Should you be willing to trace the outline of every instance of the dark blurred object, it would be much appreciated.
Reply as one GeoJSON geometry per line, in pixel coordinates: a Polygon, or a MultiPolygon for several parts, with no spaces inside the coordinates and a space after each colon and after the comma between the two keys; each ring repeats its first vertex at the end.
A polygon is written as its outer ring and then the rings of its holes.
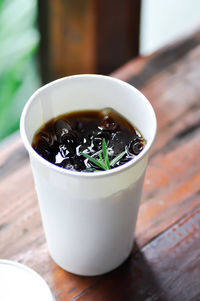
{"type": "Polygon", "coordinates": [[[108,74],[132,58],[138,55],[139,45],[140,0],[108,0],[60,0],[54,1],[42,0],[38,0],[39,18],[38,18],[41,35],[40,53],[42,78],[44,83],[63,76],[82,73],[93,73],[108,74]]]}

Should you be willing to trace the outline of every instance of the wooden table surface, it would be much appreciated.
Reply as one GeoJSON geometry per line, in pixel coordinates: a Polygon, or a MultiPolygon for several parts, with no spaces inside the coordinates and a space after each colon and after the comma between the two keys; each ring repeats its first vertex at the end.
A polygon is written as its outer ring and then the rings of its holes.
{"type": "Polygon", "coordinates": [[[158,121],[158,132],[156,141],[152,150],[146,175],[135,235],[135,243],[132,254],[128,260],[120,267],[114,271],[105,275],[96,277],[79,277],[64,271],[53,262],[48,253],[41,221],[29,160],[20,138],[14,140],[0,150],[0,257],[17,261],[25,264],[39,272],[48,283],[57,301],[78,300],[90,300],[100,301],[119,300],[154,301],[158,300],[183,301],[200,301],[200,33],[196,33],[185,40],[172,45],[148,57],[135,59],[112,74],[112,75],[127,81],[141,90],[150,100],[155,110],[158,121]]]}

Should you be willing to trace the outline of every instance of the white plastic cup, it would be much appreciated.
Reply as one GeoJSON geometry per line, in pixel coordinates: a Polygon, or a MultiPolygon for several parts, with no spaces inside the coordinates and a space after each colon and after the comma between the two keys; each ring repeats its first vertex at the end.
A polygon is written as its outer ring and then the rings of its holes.
{"type": "Polygon", "coordinates": [[[134,232],[145,171],[148,160],[148,154],[154,140],[156,132],[156,117],[151,105],[144,95],[132,86],[120,80],[111,77],[99,75],[77,75],[63,78],[50,83],[37,90],[27,102],[22,113],[20,127],[22,139],[29,153],[41,213],[49,251],[53,259],[59,266],[68,271],[76,274],[88,276],[102,274],[113,270],[125,261],[131,252],[134,238],[134,232]],[[111,107],[120,113],[139,129],[147,142],[143,151],[132,160],[125,164],[112,170],[95,173],[85,173],[67,170],[56,166],[45,160],[35,152],[31,145],[34,134],[41,126],[45,122],[61,114],[79,110],[96,110],[111,107]]]}

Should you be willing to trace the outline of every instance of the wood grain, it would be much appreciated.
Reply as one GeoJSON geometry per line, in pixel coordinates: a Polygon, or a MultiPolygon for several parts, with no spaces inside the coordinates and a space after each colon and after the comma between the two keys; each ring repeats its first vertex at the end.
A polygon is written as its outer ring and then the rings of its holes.
{"type": "Polygon", "coordinates": [[[126,66],[116,72],[115,76],[131,81],[135,78],[139,79],[143,92],[150,100],[155,110],[158,121],[158,134],[152,150],[146,175],[136,230],[136,242],[131,256],[128,261],[117,270],[102,277],[81,277],[65,272],[52,261],[48,253],[43,230],[30,167],[27,154],[20,140],[14,141],[5,148],[0,150],[0,257],[14,260],[24,263],[33,268],[42,275],[49,284],[55,296],[57,301],[78,300],[161,300],[200,301],[200,289],[199,235],[200,173],[200,88],[199,84],[200,72],[200,57],[199,32],[185,41],[169,47],[165,50],[149,57],[136,59],[126,66]],[[144,70],[150,74],[143,79],[144,70]],[[165,62],[158,63],[162,58],[165,62]]]}
{"type": "Polygon", "coordinates": [[[0,163],[0,178],[3,178],[7,176],[17,169],[19,167],[28,162],[28,154],[24,147],[22,142],[21,139],[18,138],[17,140],[12,142],[7,148],[1,150],[0,163]]]}
{"type": "Polygon", "coordinates": [[[197,46],[199,45],[200,41],[200,31],[197,32],[184,38],[184,39],[180,40],[175,43],[170,44],[162,49],[156,52],[149,56],[143,57],[139,57],[130,61],[123,66],[111,73],[111,76],[117,77],[130,83],[134,85],[137,89],[142,89],[146,84],[160,73],[170,67],[181,59],[197,46]]]}
{"type": "Polygon", "coordinates": [[[172,226],[167,231],[160,235],[146,246],[142,248],[133,256],[129,258],[125,264],[113,272],[102,277],[97,284],[81,294],[78,298],[73,299],[79,301],[85,300],[96,301],[100,301],[107,300],[112,301],[134,300],[138,301],[151,300],[175,301],[179,300],[184,301],[196,301],[200,300],[200,290],[199,286],[200,280],[200,250],[199,246],[200,230],[200,210],[198,209],[179,221],[176,225],[172,226]]]}

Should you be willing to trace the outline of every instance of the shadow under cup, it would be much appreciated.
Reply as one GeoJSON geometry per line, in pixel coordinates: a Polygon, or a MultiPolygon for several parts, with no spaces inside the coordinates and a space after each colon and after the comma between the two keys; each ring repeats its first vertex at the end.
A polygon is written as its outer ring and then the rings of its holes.
{"type": "Polygon", "coordinates": [[[20,127],[22,139],[29,153],[44,228],[49,251],[55,262],[64,269],[70,272],[81,275],[99,275],[112,270],[124,262],[131,252],[134,236],[134,232],[145,171],[147,164],[149,150],[153,143],[156,132],[156,118],[152,107],[148,101],[137,89],[122,81],[107,76],[95,75],[76,75],[57,80],[37,90],[26,104],[22,114],[20,127]],[[83,173],[60,168],[52,164],[41,157],[34,151],[31,145],[34,134],[44,123],[61,114],[74,111],[85,110],[98,110],[111,107],[125,117],[140,130],[147,143],[144,149],[136,158],[121,166],[111,170],[97,173],[83,173]]]}

